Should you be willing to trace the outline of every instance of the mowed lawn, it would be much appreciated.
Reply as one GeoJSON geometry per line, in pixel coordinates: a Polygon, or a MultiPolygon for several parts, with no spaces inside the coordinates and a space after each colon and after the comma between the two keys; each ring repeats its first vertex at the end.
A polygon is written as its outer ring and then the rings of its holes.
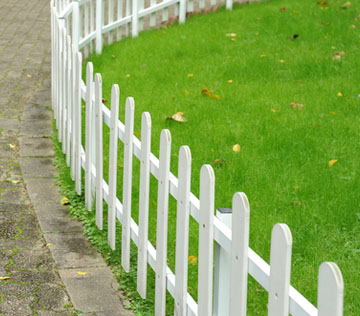
{"type": "MultiPolygon", "coordinates": [[[[124,121],[125,97],[132,96],[135,100],[135,133],[140,138],[142,112],[149,111],[152,119],[152,152],[158,157],[160,132],[167,127],[172,133],[171,170],[177,176],[178,151],[181,145],[189,145],[192,155],[192,192],[198,196],[200,167],[204,164],[211,164],[215,170],[216,182],[216,207],[230,207],[233,194],[238,191],[245,192],[249,199],[251,210],[250,246],[269,263],[271,229],[275,223],[286,223],[290,227],[293,238],[293,248],[291,284],[316,306],[318,266],[325,261],[336,261],[342,272],[345,284],[345,300],[344,315],[358,315],[360,308],[360,114],[360,2],[332,0],[318,2],[314,0],[273,0],[245,5],[236,5],[232,11],[220,10],[211,14],[192,16],[182,25],[174,25],[164,29],[142,32],[137,39],[129,38],[105,47],[101,56],[92,56],[87,60],[93,62],[95,71],[102,73],[104,98],[109,106],[111,85],[116,82],[120,87],[120,119],[124,121]],[[178,122],[165,119],[177,112],[183,112],[187,122],[178,122]],[[208,89],[214,94],[202,95],[203,88],[208,89]],[[240,152],[232,150],[235,144],[240,144],[240,152]]],[[[249,278],[249,315],[265,315],[267,294],[249,278]]],[[[174,270],[176,213],[175,202],[171,197],[169,215],[169,264],[174,270]]],[[[156,244],[156,198],[157,182],[152,178],[151,183],[150,224],[150,240],[156,244]]],[[[134,159],[133,216],[138,217],[139,163],[134,159]]],[[[189,285],[191,293],[196,296],[197,260],[190,260],[189,285]]],[[[197,224],[191,221],[190,256],[197,257],[197,224]]],[[[119,180],[122,176],[122,158],[119,158],[119,180]]],[[[122,199],[122,188],[119,184],[118,197],[122,199]]],[[[104,170],[107,178],[107,161],[104,170]]]]}

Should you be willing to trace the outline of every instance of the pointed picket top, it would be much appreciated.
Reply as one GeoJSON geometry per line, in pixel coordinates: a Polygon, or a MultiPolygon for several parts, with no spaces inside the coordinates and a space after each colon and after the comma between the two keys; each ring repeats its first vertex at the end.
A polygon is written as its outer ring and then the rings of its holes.
{"type": "Polygon", "coordinates": [[[335,263],[331,262],[325,262],[320,265],[319,271],[318,292],[318,316],[342,316],[343,314],[344,283],[343,278],[341,272],[339,268],[335,263]]]}
{"type": "Polygon", "coordinates": [[[271,239],[270,268],[270,282],[268,300],[268,316],[288,316],[289,312],[289,295],[290,281],[291,263],[292,241],[291,233],[289,227],[285,224],[275,224],[272,230],[271,239]]]}
{"type": "Polygon", "coordinates": [[[231,253],[230,276],[230,316],[246,316],[247,304],[247,292],[248,270],[248,257],[249,235],[250,209],[249,203],[246,195],[242,192],[234,193],[232,204],[232,242],[231,253]]]}

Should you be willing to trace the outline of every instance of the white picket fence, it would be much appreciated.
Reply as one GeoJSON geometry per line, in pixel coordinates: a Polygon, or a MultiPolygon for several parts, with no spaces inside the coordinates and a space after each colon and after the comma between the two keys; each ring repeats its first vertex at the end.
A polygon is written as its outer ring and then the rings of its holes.
{"type": "MultiPolygon", "coordinates": [[[[117,0],[117,19],[114,18],[114,0],[88,0],[70,2],[66,0],[51,0],[52,41],[52,101],[59,140],[76,184],[76,191],[80,196],[82,183],[81,168],[85,169],[85,197],[87,208],[91,210],[94,193],[96,197],[96,222],[99,229],[103,228],[103,200],[108,203],[108,238],[111,248],[115,250],[116,220],[122,224],[122,265],[125,271],[130,270],[130,239],[134,242],[138,249],[137,276],[137,289],[142,298],[146,297],[148,262],[155,272],[155,316],[165,316],[166,289],[175,300],[175,315],[224,316],[245,316],[247,307],[247,281],[249,273],[268,293],[268,316],[284,316],[290,314],[297,316],[339,316],[343,314],[343,295],[344,287],[341,272],[335,263],[327,262],[320,265],[319,272],[317,309],[290,284],[290,276],[292,241],[291,232],[286,224],[276,224],[272,230],[270,266],[249,247],[249,224],[250,208],[245,193],[235,193],[232,202],[232,216],[220,213],[214,216],[214,173],[211,165],[205,165],[201,168],[200,181],[200,200],[190,192],[191,166],[190,149],[186,146],[180,147],[177,179],[170,171],[170,159],[171,137],[169,130],[162,130],[160,138],[160,155],[158,160],[151,152],[151,119],[149,113],[142,113],[141,141],[134,136],[134,101],[131,97],[127,98],[125,124],[118,120],[119,104],[119,88],[116,84],[112,86],[111,101],[111,112],[102,102],[102,79],[100,74],[93,74],[93,64],[88,63],[86,69],[86,84],[81,80],[82,59],[81,48],[87,54],[96,48],[97,52],[101,52],[104,35],[111,43],[115,31],[117,41],[131,29],[134,36],[143,28],[143,18],[150,16],[149,27],[156,24],[156,12],[161,11],[163,20],[168,18],[166,8],[174,4],[179,7],[174,11],[179,17],[180,23],[185,21],[186,11],[194,10],[194,0],[168,0],[158,3],[152,0],[149,7],[144,8],[144,0],[133,1],[131,6],[130,0],[117,0]],[[198,302],[187,292],[188,270],[189,218],[190,214],[199,224],[198,285],[198,302]],[[176,255],[175,274],[167,265],[167,230],[169,193],[177,200],[176,237],[176,255]],[[150,172],[158,181],[156,250],[148,240],[149,194],[149,180],[150,172]],[[135,155],[140,161],[139,226],[131,217],[132,162],[135,155]],[[117,177],[117,142],[119,138],[124,144],[123,196],[121,201],[116,197],[117,177]],[[110,127],[109,184],[103,178],[103,122],[110,127]],[[81,99],[86,102],[86,126],[81,125],[81,99]],[[105,26],[103,16],[105,6],[109,9],[108,21],[105,26]],[[85,149],[81,141],[82,129],[85,129],[85,149]],[[126,7],[126,15],[121,14],[126,7]],[[214,259],[214,241],[216,246],[214,259]]],[[[196,4],[201,10],[205,5],[205,0],[201,0],[196,4]]],[[[231,9],[232,1],[226,0],[227,7],[231,9]]]]}

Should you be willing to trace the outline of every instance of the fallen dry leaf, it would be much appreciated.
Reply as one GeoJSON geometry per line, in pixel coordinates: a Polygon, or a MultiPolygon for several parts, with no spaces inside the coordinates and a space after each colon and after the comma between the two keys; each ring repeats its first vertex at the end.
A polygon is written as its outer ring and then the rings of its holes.
{"type": "Polygon", "coordinates": [[[68,198],[64,196],[61,201],[60,203],[63,205],[67,205],[70,204],[69,199],[68,198]]]}
{"type": "Polygon", "coordinates": [[[86,275],[89,273],[87,272],[82,272],[80,271],[76,273],[79,275],[86,275]]]}
{"type": "Polygon", "coordinates": [[[342,97],[343,96],[341,92],[338,92],[337,95],[338,97],[342,97]]]}
{"type": "Polygon", "coordinates": [[[278,112],[276,109],[271,109],[271,112],[275,113],[278,112]]]}
{"type": "Polygon", "coordinates": [[[238,35],[235,33],[226,33],[225,35],[228,37],[235,37],[238,35]]]}
{"type": "Polygon", "coordinates": [[[113,53],[112,56],[113,59],[116,57],[113,53]]]}
{"type": "Polygon", "coordinates": [[[235,152],[240,152],[241,150],[241,148],[239,144],[235,144],[234,146],[233,144],[232,150],[235,152]]]}
{"type": "Polygon", "coordinates": [[[321,5],[326,6],[328,4],[327,1],[320,1],[316,2],[317,5],[321,5]]]}
{"type": "Polygon", "coordinates": [[[300,111],[303,107],[303,104],[295,102],[291,102],[290,105],[290,107],[294,109],[298,108],[300,111]]]}
{"type": "Polygon", "coordinates": [[[347,2],[346,2],[340,7],[344,9],[345,9],[351,5],[351,2],[349,1],[347,2]]]}
{"type": "Polygon", "coordinates": [[[332,159],[334,160],[330,160],[328,163],[328,166],[331,167],[339,160],[335,159],[332,159]]]}
{"type": "Polygon", "coordinates": [[[27,74],[28,79],[29,78],[32,78],[32,75],[31,74],[27,74]]]}
{"type": "Polygon", "coordinates": [[[192,73],[190,73],[186,76],[190,77],[194,77],[194,74],[192,73]]]}
{"type": "Polygon", "coordinates": [[[219,158],[215,160],[214,159],[213,165],[216,166],[222,166],[226,161],[227,160],[223,158],[219,158]]]}
{"type": "Polygon", "coordinates": [[[176,113],[170,117],[167,117],[166,120],[173,120],[179,122],[187,122],[187,119],[183,117],[184,112],[178,112],[176,113]]]}
{"type": "Polygon", "coordinates": [[[330,111],[329,113],[333,115],[337,114],[335,113],[337,112],[330,111]]]}
{"type": "Polygon", "coordinates": [[[283,7],[279,10],[284,12],[288,9],[286,7],[283,7]]]}
{"type": "Polygon", "coordinates": [[[326,35],[325,34],[324,39],[328,39],[328,36],[326,35]]]}
{"type": "Polygon", "coordinates": [[[213,93],[209,88],[205,87],[206,88],[202,88],[201,93],[204,96],[210,97],[211,98],[220,99],[220,96],[213,93]]]}
{"type": "Polygon", "coordinates": [[[11,278],[7,276],[4,277],[0,277],[0,280],[5,280],[11,278]]]}
{"type": "Polygon", "coordinates": [[[103,103],[107,102],[107,99],[103,98],[102,97],[102,101],[103,103]]]}
{"type": "Polygon", "coordinates": [[[138,137],[141,135],[139,132],[134,131],[133,134],[138,137]]]}
{"type": "Polygon", "coordinates": [[[54,245],[50,243],[49,243],[45,245],[47,246],[45,247],[50,247],[54,245]]]}
{"type": "Polygon", "coordinates": [[[184,92],[185,95],[188,95],[189,93],[189,91],[185,89],[184,92]]]}
{"type": "Polygon", "coordinates": [[[280,63],[284,63],[286,61],[284,59],[280,59],[280,63]]]}
{"type": "Polygon", "coordinates": [[[227,83],[233,83],[233,80],[227,80],[227,83]]]}
{"type": "Polygon", "coordinates": [[[292,188],[294,188],[294,190],[296,190],[300,188],[300,186],[296,185],[292,188]]]}
{"type": "Polygon", "coordinates": [[[266,54],[261,54],[260,56],[261,58],[266,57],[266,54]]]}
{"type": "Polygon", "coordinates": [[[188,259],[189,263],[194,266],[197,264],[198,260],[196,256],[189,256],[188,259]]]}
{"type": "Polygon", "coordinates": [[[16,145],[10,144],[9,143],[9,147],[13,149],[17,146],[16,145]]]}
{"type": "Polygon", "coordinates": [[[356,28],[356,25],[352,24],[354,25],[351,25],[351,28],[354,29],[356,28]]]}
{"type": "Polygon", "coordinates": [[[21,182],[20,180],[13,180],[11,181],[13,184],[17,184],[21,182]]]}

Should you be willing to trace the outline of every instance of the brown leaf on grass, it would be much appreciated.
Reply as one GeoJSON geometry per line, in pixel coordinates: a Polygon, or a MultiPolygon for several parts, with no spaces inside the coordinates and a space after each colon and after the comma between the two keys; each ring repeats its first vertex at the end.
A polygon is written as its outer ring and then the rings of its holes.
{"type": "Polygon", "coordinates": [[[298,108],[300,111],[303,107],[303,104],[295,102],[291,102],[290,105],[290,107],[294,109],[298,108]]]}
{"type": "Polygon", "coordinates": [[[102,99],[103,104],[104,103],[108,101],[107,99],[103,98],[102,99]]]}
{"type": "Polygon", "coordinates": [[[139,132],[134,131],[133,134],[138,137],[141,135],[139,132]]]}
{"type": "Polygon", "coordinates": [[[293,36],[293,40],[296,40],[299,36],[299,34],[294,34],[293,36]]]}
{"type": "Polygon", "coordinates": [[[224,163],[225,165],[226,159],[222,158],[217,158],[219,159],[215,159],[213,163],[213,166],[222,166],[224,163]]]}
{"type": "Polygon", "coordinates": [[[305,205],[301,202],[297,200],[296,200],[292,202],[295,204],[293,205],[299,205],[297,206],[305,207],[305,205]]]}
{"type": "Polygon", "coordinates": [[[189,91],[185,89],[184,92],[185,95],[189,95],[189,91]]]}
{"type": "Polygon", "coordinates": [[[225,36],[230,37],[235,37],[238,35],[235,33],[226,33],[225,36]]]}
{"type": "Polygon", "coordinates": [[[336,53],[332,55],[332,59],[340,61],[343,55],[344,57],[345,53],[346,52],[342,51],[340,52],[336,52],[336,53]]]}
{"type": "Polygon", "coordinates": [[[351,2],[349,1],[347,2],[345,2],[341,7],[341,8],[346,9],[347,9],[347,6],[348,8],[351,4],[351,2]]]}
{"type": "Polygon", "coordinates": [[[318,5],[322,5],[324,6],[328,5],[327,1],[319,1],[315,3],[318,5]]]}
{"type": "Polygon", "coordinates": [[[282,7],[280,10],[280,11],[284,12],[288,9],[286,7],[282,7]]]}
{"type": "Polygon", "coordinates": [[[173,120],[179,122],[187,122],[187,119],[183,117],[184,112],[179,112],[175,113],[175,114],[171,116],[166,118],[166,120],[173,120]]]}
{"type": "Polygon", "coordinates": [[[64,196],[61,201],[60,203],[63,205],[67,205],[70,204],[69,199],[68,198],[64,196]]]}
{"type": "Polygon", "coordinates": [[[338,160],[337,159],[333,159],[328,162],[328,166],[331,168],[335,163],[337,163],[338,160]]]}
{"type": "Polygon", "coordinates": [[[322,21],[321,24],[323,24],[324,26],[328,26],[332,23],[330,22],[326,22],[322,21]]]}
{"type": "Polygon", "coordinates": [[[220,99],[220,96],[213,93],[209,88],[205,87],[206,88],[202,88],[201,93],[204,96],[210,97],[211,98],[220,99]]]}

